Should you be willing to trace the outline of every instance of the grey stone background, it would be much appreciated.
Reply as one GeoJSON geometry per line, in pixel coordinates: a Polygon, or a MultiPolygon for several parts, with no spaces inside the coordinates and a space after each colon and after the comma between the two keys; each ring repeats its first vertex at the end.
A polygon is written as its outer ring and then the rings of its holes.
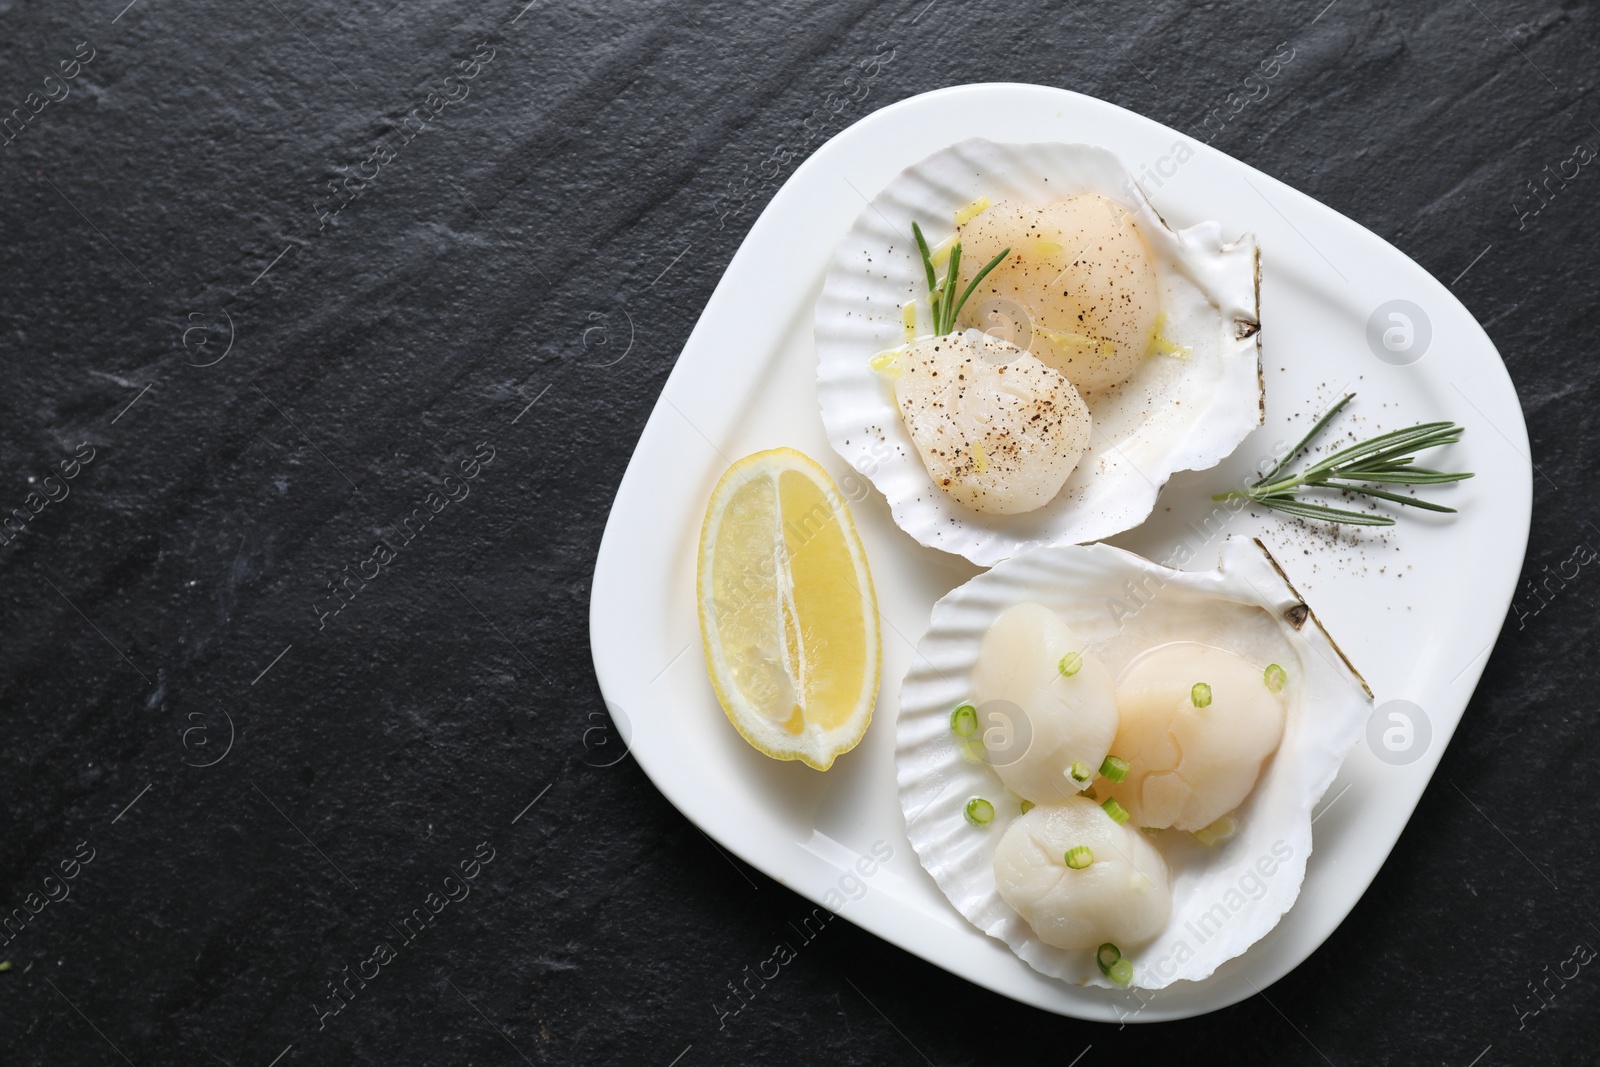
{"type": "Polygon", "coordinates": [[[1137,1063],[1152,1055],[1279,1064],[1593,1063],[1600,975],[1554,979],[1579,943],[1600,944],[1595,921],[1594,556],[1597,175],[1569,158],[1600,145],[1592,101],[1600,22],[1593,6],[1544,0],[980,4],[962,0],[758,4],[244,0],[0,1],[0,301],[0,508],[24,510],[0,551],[0,908],[25,915],[0,946],[0,1064],[486,1064],[1137,1063]],[[1105,98],[1189,133],[1313,195],[1388,238],[1452,288],[1488,329],[1517,380],[1539,473],[1525,584],[1469,712],[1407,831],[1360,905],[1315,956],[1264,995],[1187,1023],[1120,1028],[1057,1018],[1001,999],[836,921],[735,1017],[718,1018],[730,983],[771,955],[809,905],[717,849],[662,798],[623,751],[594,684],[586,638],[589,577],[609,502],[668,370],[732,252],[779,184],[824,139],[874,108],[935,87],[987,79],[1048,83],[1105,98]],[[469,890],[333,1015],[328,985],[360,967],[400,918],[449,885],[469,890]],[[433,491],[448,503],[392,560],[368,564],[374,541],[433,491]],[[328,583],[377,564],[378,574],[335,616],[328,583]],[[1294,53],[1262,93],[1250,76],[1283,46],[1294,53]],[[409,140],[393,128],[422,107],[409,140]]]}

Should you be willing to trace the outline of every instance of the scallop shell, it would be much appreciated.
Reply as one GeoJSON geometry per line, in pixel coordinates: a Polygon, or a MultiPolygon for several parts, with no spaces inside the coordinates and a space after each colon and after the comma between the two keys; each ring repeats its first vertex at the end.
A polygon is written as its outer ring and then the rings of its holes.
{"type": "Polygon", "coordinates": [[[1205,978],[1267,934],[1297,899],[1312,845],[1312,813],[1372,714],[1372,695],[1259,540],[1232,536],[1222,543],[1217,571],[1175,571],[1108,545],[1047,547],[1007,560],[949,593],[937,603],[902,687],[896,734],[896,771],[908,837],[924,866],[956,909],[981,930],[1005,943],[1035,970],[1068,982],[1110,987],[1088,952],[1063,951],[1044,944],[998,894],[993,871],[994,850],[1007,825],[1020,814],[1020,798],[1006,791],[991,766],[971,754],[950,729],[950,712],[966,699],[982,636],[1003,608],[1033,600],[1058,612],[1116,677],[1139,652],[1171,640],[1202,640],[1264,665],[1277,662],[1288,672],[1285,734],[1254,789],[1235,814],[1240,829],[1232,839],[1209,849],[1189,835],[1168,829],[1154,839],[1172,871],[1172,920],[1158,938],[1124,954],[1134,963],[1134,986],[1149,989],[1205,978]],[[962,812],[974,795],[993,801],[997,815],[986,827],[973,827],[962,812]]]}
{"type": "Polygon", "coordinates": [[[1252,234],[1228,244],[1218,223],[1206,222],[1176,233],[1168,227],[1115,156],[1102,148],[1058,143],[1005,144],[974,138],[937,152],[903,172],[869,203],[835,251],[815,310],[819,402],[825,430],[834,449],[886,496],[897,524],[923,545],[952,552],[984,567],[1033,547],[1094,541],[1134,527],[1152,512],[1159,489],[1175,471],[1214,467],[1263,420],[1258,341],[1258,250],[1252,234]],[[1154,255],[1170,340],[1191,350],[1189,357],[1151,356],[1129,382],[1102,394],[1086,396],[1094,422],[1090,448],[1058,496],[1037,511],[1011,516],[987,515],[964,508],[938,490],[920,460],[884,380],[867,365],[873,355],[905,343],[904,304],[926,296],[922,268],[910,234],[915,219],[934,243],[954,233],[954,213],[980,197],[1046,202],[1084,191],[1098,192],[1127,206],[1154,255]]]}

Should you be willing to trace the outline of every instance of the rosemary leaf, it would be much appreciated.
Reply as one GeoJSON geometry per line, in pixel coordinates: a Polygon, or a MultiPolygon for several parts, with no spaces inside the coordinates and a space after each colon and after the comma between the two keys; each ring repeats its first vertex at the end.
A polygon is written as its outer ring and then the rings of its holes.
{"type": "Polygon", "coordinates": [[[1270,509],[1301,518],[1322,519],[1333,522],[1352,525],[1394,526],[1394,518],[1371,513],[1357,512],[1304,502],[1294,498],[1269,497],[1253,501],[1270,509]]]}
{"type": "Polygon", "coordinates": [[[1446,484],[1463,480],[1472,476],[1468,474],[1445,474],[1434,472],[1404,471],[1361,471],[1351,470],[1339,475],[1346,480],[1379,484],[1421,485],[1430,484],[1446,484]]]}
{"type": "Polygon", "coordinates": [[[1009,255],[1011,250],[1008,246],[1000,252],[985,266],[977,273],[956,302],[950,318],[950,324],[953,328],[955,317],[983,279],[1009,255]]]}
{"type": "Polygon", "coordinates": [[[936,275],[931,259],[931,252],[919,225],[913,221],[912,228],[915,239],[925,271],[927,285],[931,294],[937,287],[936,275]]]}
{"type": "Polygon", "coordinates": [[[938,333],[942,335],[950,332],[953,325],[954,297],[954,290],[961,260],[961,247],[959,242],[955,242],[952,246],[950,255],[946,265],[946,273],[940,287],[942,314],[939,324],[938,333]]]}
{"type": "Polygon", "coordinates": [[[1333,482],[1324,483],[1325,488],[1345,490],[1431,511],[1450,513],[1455,513],[1456,509],[1408,496],[1366,486],[1333,482]]]}

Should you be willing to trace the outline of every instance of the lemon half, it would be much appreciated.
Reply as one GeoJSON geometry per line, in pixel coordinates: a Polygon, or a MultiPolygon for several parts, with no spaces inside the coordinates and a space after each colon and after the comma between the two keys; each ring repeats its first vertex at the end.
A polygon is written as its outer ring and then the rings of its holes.
{"type": "Polygon", "coordinates": [[[870,721],[879,683],[881,648],[876,601],[865,553],[845,500],[821,465],[795,449],[781,448],[750,455],[733,464],[721,477],[710,498],[700,538],[697,593],[700,623],[709,675],[718,698],[731,723],[753,747],[773,758],[800,761],[821,771],[860,741],[870,721]]]}

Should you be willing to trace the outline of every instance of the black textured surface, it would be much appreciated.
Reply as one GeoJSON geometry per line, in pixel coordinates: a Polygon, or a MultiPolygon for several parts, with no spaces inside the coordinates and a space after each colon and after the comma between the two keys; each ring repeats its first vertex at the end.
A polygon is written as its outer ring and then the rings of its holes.
{"type": "Polygon", "coordinates": [[[38,512],[0,547],[1,907],[29,915],[0,942],[0,1064],[595,1063],[1136,1063],[1153,1054],[1294,1064],[1593,1063],[1600,977],[1550,978],[1595,929],[1594,601],[1595,357],[1598,175],[1583,165],[1541,210],[1528,185],[1600,139],[1591,102],[1600,14],[1580,3],[1474,0],[1410,4],[979,3],[637,4],[144,0],[46,4],[0,0],[0,120],[18,111],[0,149],[0,508],[38,512]],[[823,139],[875,107],[938,86],[981,80],[1036,81],[1098,95],[1203,138],[1370,226],[1453,288],[1490,331],[1518,383],[1539,469],[1526,579],[1562,572],[1541,601],[1525,588],[1464,722],[1406,833],[1362,903],[1319,952],[1264,996],[1186,1023],[1120,1029],[1058,1019],[971,987],[843,922],[832,923],[738,1014],[719,1019],[733,982],[770,956],[808,905],[765,877],[721,856],[612,745],[587,653],[588,582],[609,502],[673,359],[743,234],[784,177],[823,139]],[[470,888],[333,1015],[328,983],[341,979],[477,855],[470,888]],[[437,515],[390,559],[373,559],[373,544],[434,491],[437,515]],[[338,615],[327,583],[362,569],[378,572],[338,615]],[[1248,77],[1283,44],[1294,51],[1262,97],[1248,77]]]}

